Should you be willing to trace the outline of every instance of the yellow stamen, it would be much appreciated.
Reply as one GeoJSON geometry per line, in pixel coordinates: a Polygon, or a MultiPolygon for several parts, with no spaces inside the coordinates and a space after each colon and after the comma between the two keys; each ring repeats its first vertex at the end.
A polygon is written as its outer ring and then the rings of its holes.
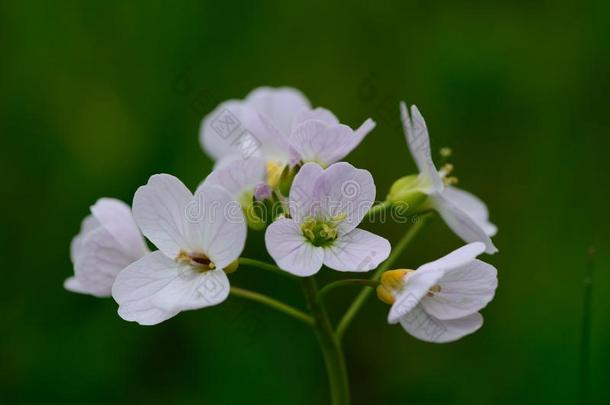
{"type": "Polygon", "coordinates": [[[380,283],[376,290],[378,298],[383,302],[392,305],[395,301],[395,297],[393,296],[404,288],[404,281],[406,274],[414,270],[404,269],[397,269],[384,272],[381,277],[380,283]]]}
{"type": "Polygon", "coordinates": [[[271,188],[275,188],[278,186],[284,167],[284,165],[277,161],[269,161],[266,163],[267,179],[267,183],[271,188]]]}

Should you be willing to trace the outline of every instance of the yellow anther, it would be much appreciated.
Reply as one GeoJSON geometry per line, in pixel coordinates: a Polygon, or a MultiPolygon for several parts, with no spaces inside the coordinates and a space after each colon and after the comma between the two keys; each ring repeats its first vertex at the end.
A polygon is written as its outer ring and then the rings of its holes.
{"type": "Polygon", "coordinates": [[[440,153],[441,157],[446,158],[450,157],[452,155],[452,151],[451,148],[447,147],[444,147],[440,149],[440,153]]]}
{"type": "Polygon", "coordinates": [[[449,163],[447,163],[442,166],[441,170],[443,174],[443,175],[447,176],[448,175],[452,172],[454,168],[453,164],[449,163]]]}
{"type": "Polygon", "coordinates": [[[379,285],[376,290],[378,298],[383,302],[392,305],[395,301],[394,293],[400,292],[404,286],[405,278],[406,274],[414,270],[404,269],[397,269],[384,272],[381,277],[379,285]]]}
{"type": "Polygon", "coordinates": [[[430,288],[427,294],[428,297],[433,297],[435,293],[439,293],[442,290],[440,285],[437,284],[430,288]]]}
{"type": "Polygon", "coordinates": [[[278,186],[284,167],[284,165],[277,161],[269,161],[266,163],[267,179],[267,183],[271,188],[275,188],[278,186]]]}
{"type": "Polygon", "coordinates": [[[444,177],[443,180],[444,185],[449,186],[458,184],[458,178],[454,176],[450,176],[448,177],[444,177]]]}

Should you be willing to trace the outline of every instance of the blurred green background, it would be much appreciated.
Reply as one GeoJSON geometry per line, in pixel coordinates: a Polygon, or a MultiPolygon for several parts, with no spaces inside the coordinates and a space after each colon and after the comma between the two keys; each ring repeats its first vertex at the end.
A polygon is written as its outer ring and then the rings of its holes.
{"type": "MultiPolygon", "coordinates": [[[[301,89],[315,105],[329,108],[352,127],[371,115],[379,125],[347,160],[374,173],[381,199],[395,178],[415,171],[399,126],[398,100],[418,104],[429,124],[434,150],[450,145],[460,185],[485,199],[500,233],[494,239],[501,253],[484,259],[498,267],[500,284],[495,300],[483,312],[487,322],[478,333],[450,345],[421,343],[385,321],[387,306],[373,298],[352,325],[345,340],[354,403],[449,404],[579,403],[579,353],[584,271],[588,246],[596,246],[591,352],[591,401],[609,404],[610,355],[609,188],[605,180],[609,150],[607,96],[610,85],[610,11],[608,2],[405,2],[357,1],[342,5],[325,2],[167,2],[41,2],[24,0],[0,3],[0,109],[2,201],[2,293],[0,297],[0,403],[221,403],[310,404],[328,401],[325,370],[313,335],[305,326],[261,306],[233,298],[215,308],[184,313],[156,327],[140,327],[119,319],[114,301],[67,293],[61,282],[73,272],[67,249],[90,205],[103,195],[130,201],[136,188],[153,173],[171,172],[193,188],[210,171],[211,163],[198,146],[198,128],[201,118],[223,100],[242,97],[258,85],[289,85],[301,89]]],[[[415,267],[462,245],[439,220],[430,225],[400,260],[400,267],[415,267]]],[[[256,289],[303,307],[299,285],[244,267],[231,278],[235,285],[256,289]]],[[[346,288],[328,302],[334,317],[340,316],[358,290],[346,288]]],[[[261,234],[252,233],[244,256],[265,258],[261,234]]],[[[372,228],[396,242],[405,228],[394,224],[372,228]]],[[[326,270],[320,281],[338,277],[326,270]]]]}

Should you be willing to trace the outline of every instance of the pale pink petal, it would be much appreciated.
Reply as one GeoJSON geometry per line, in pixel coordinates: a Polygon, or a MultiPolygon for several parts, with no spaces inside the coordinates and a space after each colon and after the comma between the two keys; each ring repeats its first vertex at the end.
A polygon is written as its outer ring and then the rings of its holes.
{"type": "Polygon", "coordinates": [[[324,249],[324,264],[328,267],[339,271],[364,272],[374,269],[389,256],[391,249],[390,243],[386,239],[364,230],[357,228],[340,237],[328,248],[324,249]]]}
{"type": "Polygon", "coordinates": [[[322,266],[324,256],[324,252],[323,248],[314,246],[304,237],[298,224],[293,219],[279,219],[270,225],[267,229],[265,235],[265,241],[268,252],[280,268],[288,272],[301,277],[310,276],[318,272],[322,266]]]}
{"type": "Polygon", "coordinates": [[[436,343],[448,343],[459,339],[478,330],[483,325],[483,318],[478,312],[462,318],[450,320],[440,320],[427,313],[419,306],[399,320],[406,332],[419,339],[427,342],[436,343]]]}
{"type": "Polygon", "coordinates": [[[291,187],[289,198],[289,208],[291,216],[296,222],[301,223],[305,217],[314,216],[321,205],[315,199],[314,191],[316,183],[325,171],[317,164],[313,163],[306,163],[299,171],[295,178],[291,187]]]}

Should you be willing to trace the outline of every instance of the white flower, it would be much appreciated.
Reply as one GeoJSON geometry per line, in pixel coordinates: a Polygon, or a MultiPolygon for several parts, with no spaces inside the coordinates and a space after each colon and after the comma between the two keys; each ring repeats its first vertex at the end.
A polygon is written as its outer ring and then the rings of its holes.
{"type": "Polygon", "coordinates": [[[64,282],[64,287],[73,292],[88,294],[100,297],[109,297],[111,293],[111,288],[117,274],[127,266],[141,258],[149,252],[143,237],[135,223],[129,206],[119,200],[108,198],[101,198],[91,208],[91,214],[82,221],[80,233],[71,241],[70,252],[75,274],[64,282]]]}
{"type": "Polygon", "coordinates": [[[497,232],[497,227],[488,221],[489,214],[486,205],[474,195],[450,185],[453,178],[447,177],[452,166],[445,168],[439,172],[432,161],[429,136],[425,121],[416,106],[412,105],[410,118],[406,105],[403,101],[400,105],[402,119],[408,146],[420,172],[418,179],[419,191],[427,194],[433,207],[452,230],[456,234],[466,242],[472,242],[479,241],[484,243],[486,247],[486,253],[492,254],[498,252],[490,238],[497,232]]]}
{"type": "Polygon", "coordinates": [[[268,227],[265,236],[266,247],[271,256],[282,269],[298,276],[309,276],[318,272],[323,264],[335,270],[361,272],[376,268],[389,255],[391,248],[387,240],[357,227],[374,202],[376,191],[372,176],[368,171],[355,168],[348,163],[341,162],[332,165],[326,170],[314,163],[306,163],[296,176],[291,188],[289,198],[289,208],[290,218],[279,219],[268,227]]]}
{"type": "Polygon", "coordinates": [[[112,289],[112,296],[119,305],[119,314],[123,319],[145,325],[154,325],[172,317],[181,311],[201,308],[218,304],[226,299],[229,293],[229,281],[223,270],[238,258],[244,247],[246,236],[246,228],[241,208],[224,189],[211,186],[201,186],[194,195],[175,177],[164,174],[151,176],[147,185],[140,187],[134,196],[133,213],[136,222],[144,234],[159,250],[148,254],[122,271],[116,279],[112,289]]]}
{"type": "Polygon", "coordinates": [[[416,270],[395,270],[383,273],[377,295],[384,301],[392,304],[388,317],[389,324],[400,323],[405,330],[414,337],[429,342],[444,343],[456,340],[477,330],[482,326],[483,318],[478,312],[492,300],[497,286],[497,270],[492,266],[475,258],[485,250],[485,244],[476,242],[462,247],[436,261],[423,265],[416,270]]]}
{"type": "Polygon", "coordinates": [[[254,90],[243,100],[231,100],[224,102],[204,118],[201,126],[200,137],[203,148],[220,166],[227,162],[239,159],[247,159],[253,156],[260,157],[268,164],[272,164],[280,168],[288,164],[313,161],[325,166],[340,160],[353,150],[374,127],[375,123],[369,118],[358,129],[354,130],[347,126],[339,123],[338,119],[329,111],[323,108],[312,109],[311,105],[302,93],[295,89],[287,87],[275,88],[261,87],[254,90]]]}

